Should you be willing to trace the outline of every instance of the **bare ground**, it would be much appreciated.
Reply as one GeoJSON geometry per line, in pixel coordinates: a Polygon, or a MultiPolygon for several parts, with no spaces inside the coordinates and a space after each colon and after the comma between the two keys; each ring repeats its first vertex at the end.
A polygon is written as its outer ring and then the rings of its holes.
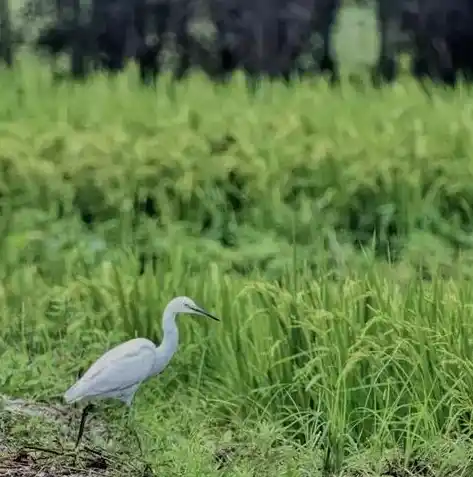
{"type": "MultiPolygon", "coordinates": [[[[81,445],[76,453],[66,435],[72,436],[76,428],[70,424],[79,418],[80,410],[59,405],[51,405],[20,399],[12,399],[6,396],[0,396],[0,476],[5,477],[80,477],[105,476],[116,477],[126,475],[131,477],[144,475],[149,472],[145,466],[131,463],[137,461],[136,456],[131,457],[109,451],[90,444],[81,445]]],[[[95,438],[101,434],[105,438],[106,426],[94,418],[93,434],[95,438]]],[[[85,441],[91,442],[86,437],[85,441]]]]}
{"type": "Polygon", "coordinates": [[[58,477],[62,476],[77,477],[105,476],[112,475],[107,462],[103,457],[97,455],[86,458],[82,457],[77,464],[72,457],[65,455],[55,455],[50,452],[45,452],[25,449],[13,450],[7,451],[5,456],[0,457],[0,475],[7,477],[58,477]]]}

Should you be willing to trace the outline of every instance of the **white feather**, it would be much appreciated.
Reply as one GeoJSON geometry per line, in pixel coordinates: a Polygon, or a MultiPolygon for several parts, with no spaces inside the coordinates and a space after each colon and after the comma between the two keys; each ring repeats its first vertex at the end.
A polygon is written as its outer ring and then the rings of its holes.
{"type": "Polygon", "coordinates": [[[119,345],[102,355],[73,386],[66,391],[64,398],[69,403],[88,398],[97,397],[116,397],[121,400],[126,400],[127,392],[150,376],[156,362],[156,346],[149,339],[137,338],[128,341],[119,345]]]}

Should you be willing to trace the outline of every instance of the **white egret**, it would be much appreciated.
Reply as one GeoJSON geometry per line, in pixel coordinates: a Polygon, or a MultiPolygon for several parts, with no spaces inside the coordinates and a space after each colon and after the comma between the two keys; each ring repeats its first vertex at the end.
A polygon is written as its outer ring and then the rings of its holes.
{"type": "MultiPolygon", "coordinates": [[[[163,337],[160,345],[156,346],[152,341],[144,338],[132,339],[115,347],[108,351],[95,361],[76,383],[67,390],[64,395],[65,401],[69,403],[85,400],[111,398],[124,402],[130,410],[133,398],[141,383],[148,378],[162,372],[167,366],[178,347],[179,336],[175,318],[180,313],[185,313],[206,316],[218,321],[220,319],[198,306],[191,298],[181,296],[173,299],[169,302],[164,311],[162,321],[163,337]]],[[[90,402],[83,410],[76,444],[76,448],[81,440],[87,415],[91,408],[90,402]]],[[[140,440],[137,435],[138,442],[141,450],[140,440]]]]}

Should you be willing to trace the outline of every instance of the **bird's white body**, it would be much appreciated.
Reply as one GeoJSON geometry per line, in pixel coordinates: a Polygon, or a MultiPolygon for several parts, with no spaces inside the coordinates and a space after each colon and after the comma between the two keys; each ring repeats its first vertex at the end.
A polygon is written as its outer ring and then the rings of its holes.
{"type": "Polygon", "coordinates": [[[65,401],[70,403],[87,398],[116,398],[130,405],[135,393],[142,381],[155,374],[159,373],[163,368],[154,374],[154,370],[157,366],[157,348],[154,343],[147,339],[141,338],[135,338],[113,348],[100,357],[74,385],[65,392],[65,401]]]}
{"type": "Polygon", "coordinates": [[[141,383],[148,378],[162,372],[168,364],[178,347],[179,336],[175,318],[178,313],[189,313],[205,315],[217,319],[197,306],[189,297],[177,297],[168,304],[163,314],[163,338],[160,346],[156,347],[152,341],[144,338],[138,338],[130,340],[115,347],[108,351],[97,360],[74,385],[67,390],[64,396],[66,402],[70,403],[86,399],[116,398],[130,406],[134,396],[141,383]]]}

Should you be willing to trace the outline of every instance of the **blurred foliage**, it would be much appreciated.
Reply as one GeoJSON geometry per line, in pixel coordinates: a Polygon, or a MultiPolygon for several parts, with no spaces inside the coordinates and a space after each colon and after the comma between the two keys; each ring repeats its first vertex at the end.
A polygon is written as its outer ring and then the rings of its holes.
{"type": "Polygon", "coordinates": [[[216,88],[199,76],[179,86],[169,95],[139,88],[135,73],[110,81],[100,76],[83,85],[52,85],[45,71],[36,67],[31,59],[17,71],[2,77],[5,84],[0,120],[0,207],[4,216],[26,209],[61,219],[76,217],[92,230],[121,220],[139,244],[154,243],[157,229],[171,245],[176,233],[218,244],[218,254],[260,250],[259,258],[266,266],[280,255],[290,258],[292,244],[299,245],[309,261],[315,249],[325,249],[338,262],[358,248],[371,249],[378,257],[399,260],[408,257],[422,262],[424,255],[449,264],[454,257],[471,250],[473,182],[470,156],[473,121],[473,109],[464,88],[451,93],[440,90],[429,103],[416,84],[408,80],[385,92],[367,91],[363,93],[346,83],[337,96],[324,84],[302,83],[292,90],[280,85],[266,85],[254,99],[248,96],[243,79],[238,76],[227,88],[216,88]]]}

